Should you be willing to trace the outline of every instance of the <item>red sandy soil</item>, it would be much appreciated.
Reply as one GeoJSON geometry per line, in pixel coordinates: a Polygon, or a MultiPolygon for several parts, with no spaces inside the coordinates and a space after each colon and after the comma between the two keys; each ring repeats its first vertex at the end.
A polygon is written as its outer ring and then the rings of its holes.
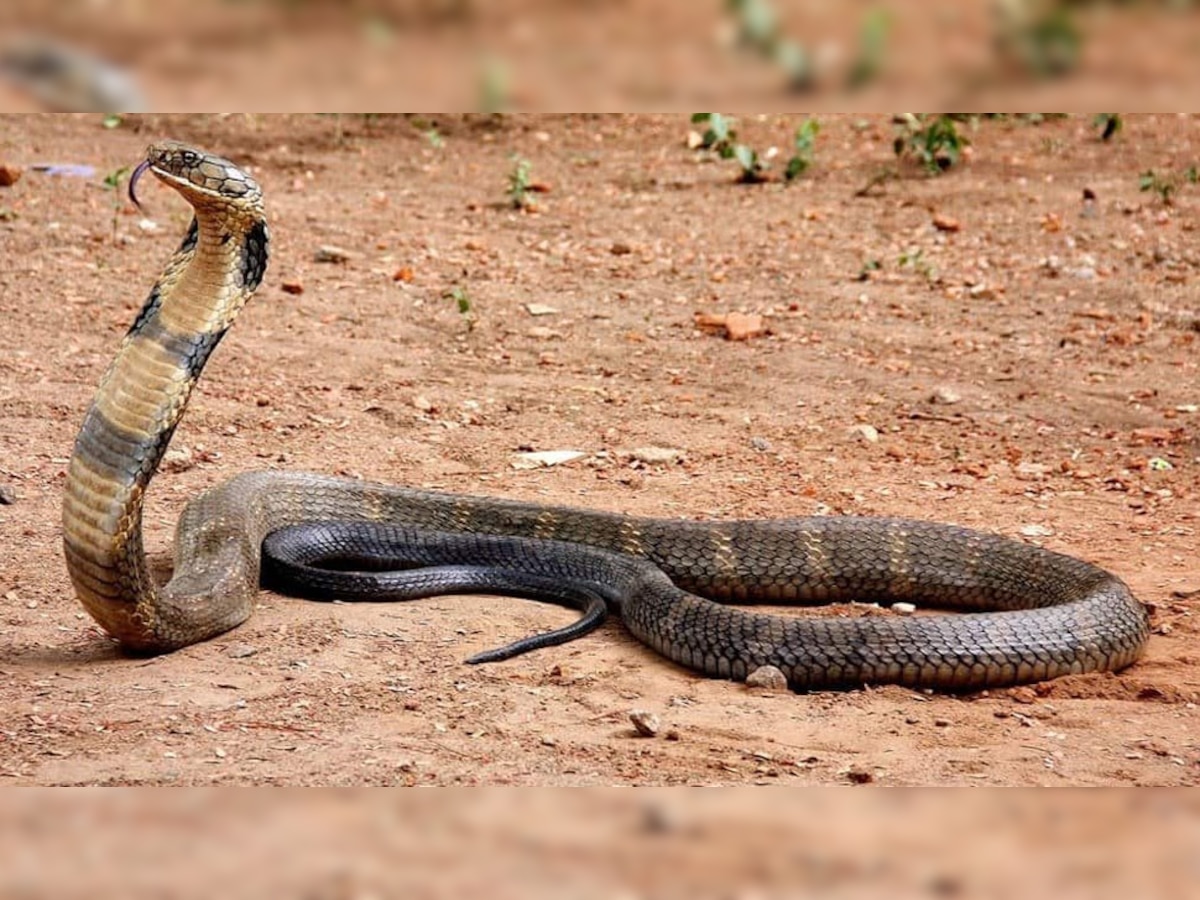
{"type": "MultiPolygon", "coordinates": [[[[968,162],[936,179],[894,161],[888,117],[823,117],[814,168],[797,184],[735,185],[733,163],[703,160],[686,147],[686,117],[452,117],[437,121],[439,147],[404,117],[136,117],[107,130],[99,117],[0,117],[0,164],[85,163],[97,167],[91,180],[27,172],[0,196],[0,483],[15,502],[0,506],[0,776],[19,784],[833,784],[1176,785],[1200,782],[1196,637],[1200,308],[1194,297],[1198,188],[1180,176],[1174,206],[1138,189],[1139,172],[1180,173],[1196,161],[1200,122],[1188,116],[1130,117],[1113,143],[1100,143],[1089,119],[980,121],[968,162]],[[763,693],[688,673],[640,645],[615,621],[584,640],[485,667],[462,665],[469,654],[569,620],[573,612],[517,600],[453,596],[404,605],[326,606],[265,594],[251,621],[223,637],[153,660],[124,657],[75,602],[60,552],[59,499],[75,429],[105,366],[190,215],[175,195],[146,182],[149,224],[99,181],[163,135],[191,141],[251,166],[267,192],[275,251],[265,284],[214,357],[173,444],[178,452],[152,486],[146,520],[148,551],[165,575],[173,525],[186,499],[241,470],[274,467],[651,515],[702,517],[868,514],[914,516],[996,531],[1091,560],[1118,573],[1154,611],[1148,655],[1127,671],[961,697],[889,688],[803,695],[763,693]],[[766,334],[738,342],[696,326],[696,315],[761,314],[766,334]],[[512,152],[531,161],[535,211],[518,212],[504,205],[512,152]],[[579,449],[583,457],[555,467],[515,468],[519,452],[579,449]],[[627,715],[639,707],[661,717],[658,737],[637,738],[627,715]],[[641,463],[633,451],[652,446],[682,451],[671,463],[641,463]],[[473,328],[446,293],[457,287],[471,298],[473,328]],[[314,262],[322,244],[348,250],[345,263],[314,262]],[[855,194],[886,166],[900,176],[855,194]]],[[[740,120],[744,140],[785,160],[799,116],[740,120]]]]}

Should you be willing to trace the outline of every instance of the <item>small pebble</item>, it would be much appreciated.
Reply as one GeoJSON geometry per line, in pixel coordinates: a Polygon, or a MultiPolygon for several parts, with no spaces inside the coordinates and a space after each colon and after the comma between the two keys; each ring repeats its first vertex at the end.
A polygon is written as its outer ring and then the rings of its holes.
{"type": "Polygon", "coordinates": [[[639,709],[634,709],[629,714],[629,718],[640,737],[653,737],[657,735],[661,727],[659,717],[650,711],[639,709]]]}
{"type": "Polygon", "coordinates": [[[292,280],[294,281],[285,281],[281,283],[281,289],[286,293],[292,295],[301,295],[304,291],[303,284],[299,281],[292,280]]]}
{"type": "Polygon", "coordinates": [[[183,444],[167,449],[163,456],[162,463],[165,470],[173,472],[183,472],[195,466],[195,456],[192,450],[183,444]]]}
{"type": "Polygon", "coordinates": [[[961,394],[951,387],[942,385],[935,388],[930,399],[933,402],[947,405],[951,405],[957,403],[961,400],[961,394]]]}
{"type": "Polygon", "coordinates": [[[694,314],[694,322],[697,328],[706,333],[720,334],[730,340],[740,341],[766,334],[765,318],[761,315],[732,312],[727,314],[699,313],[694,314]]]}
{"type": "Polygon", "coordinates": [[[632,247],[626,243],[617,241],[613,243],[610,248],[610,253],[613,255],[627,255],[632,253],[632,247]]]}
{"type": "Polygon", "coordinates": [[[916,606],[912,603],[900,601],[892,604],[890,608],[893,612],[899,615],[906,616],[913,615],[916,611],[916,606]]]}
{"type": "Polygon", "coordinates": [[[951,724],[950,720],[943,718],[935,718],[933,721],[934,726],[941,728],[949,727],[951,724]]]}
{"type": "Polygon", "coordinates": [[[17,500],[17,496],[15,491],[12,487],[5,485],[0,485],[0,505],[13,505],[17,500]]]}
{"type": "Polygon", "coordinates": [[[1010,697],[1016,702],[1022,704],[1034,704],[1037,700],[1037,695],[1033,689],[1027,686],[1021,686],[1012,689],[1009,693],[1010,697]]]}
{"type": "Polygon", "coordinates": [[[870,443],[878,443],[879,439],[879,435],[878,431],[875,427],[868,424],[860,424],[853,427],[850,432],[852,436],[870,443]]]}
{"type": "Polygon", "coordinates": [[[351,253],[345,249],[332,245],[321,245],[314,253],[314,261],[320,263],[344,263],[349,261],[351,257],[351,253]]]}
{"type": "Polygon", "coordinates": [[[768,665],[757,668],[747,675],[745,683],[750,688],[781,692],[787,690],[787,681],[783,672],[775,666],[768,665]]]}
{"type": "Polygon", "coordinates": [[[10,187],[20,180],[23,173],[23,169],[12,164],[0,163],[0,187],[10,187]]]}
{"type": "Polygon", "coordinates": [[[853,784],[868,784],[874,782],[874,777],[872,773],[868,771],[859,769],[850,769],[846,774],[847,780],[853,784]]]}
{"type": "Polygon", "coordinates": [[[653,447],[634,448],[630,453],[631,459],[647,464],[672,464],[680,462],[685,457],[685,451],[677,448],[653,447]]]}
{"type": "Polygon", "coordinates": [[[237,642],[229,646],[226,651],[226,655],[230,658],[235,659],[247,658],[257,654],[258,650],[255,646],[242,642],[237,642]]]}
{"type": "Polygon", "coordinates": [[[765,334],[765,325],[763,317],[757,314],[745,314],[734,312],[728,314],[725,318],[726,335],[729,340],[742,341],[765,334]]]}
{"type": "Polygon", "coordinates": [[[961,223],[955,218],[942,214],[938,214],[933,217],[932,222],[936,229],[940,231],[953,233],[959,231],[961,227],[961,223]]]}

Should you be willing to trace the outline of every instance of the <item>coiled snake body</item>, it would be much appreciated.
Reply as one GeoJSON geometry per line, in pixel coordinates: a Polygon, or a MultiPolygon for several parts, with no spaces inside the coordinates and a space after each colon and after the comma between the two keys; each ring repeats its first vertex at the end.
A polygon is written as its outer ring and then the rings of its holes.
{"type": "Polygon", "coordinates": [[[388,486],[301,473],[257,472],[241,474],[189,502],[177,525],[174,576],[161,587],[148,574],[142,544],[141,501],[206,360],[264,275],[268,237],[259,185],[229,161],[174,142],[152,144],[136,175],[147,169],[191,203],[196,215],[188,235],[161,275],[104,377],[80,430],[69,467],[63,510],[65,558],[77,593],[88,612],[124,646],[138,652],[163,652],[220,634],[248,618],[259,587],[261,544],[274,531],[302,523],[383,522],[463,535],[468,563],[472,540],[505,565],[551,583],[560,577],[598,588],[635,636],[672,660],[709,675],[739,680],[763,664],[776,665],[796,689],[887,683],[962,690],[1045,679],[1069,673],[1120,669],[1140,656],[1148,635],[1148,614],[1120,579],[1086,562],[1004,538],[947,525],[896,519],[832,517],[714,522],[660,520],[388,486]],[[718,602],[824,602],[847,600],[905,600],[968,611],[966,615],[846,618],[774,617],[718,602]],[[483,547],[496,534],[525,540],[518,557],[502,542],[483,547]],[[572,545],[587,545],[574,560],[572,545]],[[553,539],[544,547],[525,539],[553,539]]]}

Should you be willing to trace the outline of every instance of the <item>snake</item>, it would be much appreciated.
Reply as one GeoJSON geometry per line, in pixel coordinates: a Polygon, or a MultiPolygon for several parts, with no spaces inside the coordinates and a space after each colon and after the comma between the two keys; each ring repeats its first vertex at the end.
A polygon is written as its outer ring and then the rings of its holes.
{"type": "MultiPolygon", "coordinates": [[[[650,517],[376,483],[347,477],[281,470],[241,472],[188,500],[175,527],[172,576],[160,585],[151,574],[143,544],[144,497],[208,359],[265,276],[270,242],[262,188],[249,172],[223,157],[173,140],[151,143],[130,179],[130,197],[145,171],[183,197],[194,213],[183,241],[162,270],[102,378],[81,423],[67,470],[62,511],[64,558],[78,600],[104,631],[131,654],[160,654],[206,640],[237,627],[250,616],[263,582],[263,544],[273,536],[307,532],[334,557],[364,541],[411,562],[408,551],[386,550],[396,533],[411,530],[451,537],[450,554],[433,560],[435,569],[463,565],[472,573],[452,585],[484,580],[538,594],[566,583],[561,602],[591,611],[601,600],[637,640],[676,664],[707,676],[739,681],[773,665],[796,692],[891,683],[922,689],[964,691],[1033,682],[1076,673],[1121,670],[1142,656],[1150,634],[1148,611],[1119,577],[1084,560],[991,532],[914,519],[850,516],[710,520],[650,517]],[[918,614],[820,615],[749,609],[851,602],[919,605],[918,614]]],[[[304,553],[289,562],[285,548],[282,565],[306,565],[304,553]]]]}

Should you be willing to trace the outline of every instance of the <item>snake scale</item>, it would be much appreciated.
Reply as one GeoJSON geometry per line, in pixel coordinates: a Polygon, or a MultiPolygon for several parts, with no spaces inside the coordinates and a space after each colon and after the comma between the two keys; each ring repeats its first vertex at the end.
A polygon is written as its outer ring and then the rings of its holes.
{"type": "Polygon", "coordinates": [[[1118,577],[1084,561],[992,534],[930,522],[866,517],[828,517],[704,522],[647,518],[390,486],[304,473],[261,471],[240,474],[189,501],[176,527],[173,577],[159,586],[148,573],[142,542],[142,500],[206,361],[264,275],[269,248],[261,188],[246,172],[225,159],[173,141],[151,145],[130,186],[147,170],[181,195],[194,209],[194,221],[117,351],[85,415],[69,465],[63,507],[65,558],[78,598],[102,627],[132,652],[161,653],[218,635],[248,618],[259,590],[262,543],[274,531],[307,523],[376,523],[379,528],[426,528],[463,536],[467,557],[476,548],[517,572],[531,559],[529,580],[553,583],[562,566],[584,588],[591,584],[638,639],[677,663],[711,676],[742,680],[758,666],[777,665],[795,690],[887,683],[952,690],[975,689],[1125,667],[1140,656],[1149,635],[1147,611],[1118,577]],[[776,616],[741,608],[750,603],[822,603],[849,600],[910,601],[966,614],[846,617],[776,616]],[[504,536],[531,543],[515,557],[504,536]]]}

